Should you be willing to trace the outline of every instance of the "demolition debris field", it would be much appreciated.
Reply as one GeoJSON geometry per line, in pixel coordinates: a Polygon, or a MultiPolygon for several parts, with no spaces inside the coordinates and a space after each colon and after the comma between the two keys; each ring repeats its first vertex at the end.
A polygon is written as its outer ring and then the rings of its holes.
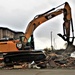
{"type": "Polygon", "coordinates": [[[3,59],[1,59],[0,64],[0,68],[3,69],[75,69],[75,58],[74,57],[70,57],[71,53],[74,52],[75,48],[75,47],[72,47],[70,51],[70,47],[68,51],[68,49],[66,50],[63,49],[59,50],[49,51],[48,49],[44,49],[45,54],[46,56],[45,60],[42,61],[41,59],[39,62],[31,61],[33,62],[19,62],[12,65],[9,65],[8,63],[8,65],[3,62],[3,59]]]}

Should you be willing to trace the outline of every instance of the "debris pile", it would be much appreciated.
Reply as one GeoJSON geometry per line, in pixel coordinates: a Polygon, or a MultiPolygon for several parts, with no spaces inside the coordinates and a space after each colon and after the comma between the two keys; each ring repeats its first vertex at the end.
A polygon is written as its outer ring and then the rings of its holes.
{"type": "Polygon", "coordinates": [[[70,51],[69,49],[69,51],[67,50],[69,52],[65,52],[65,50],[58,50],[50,51],[46,49],[44,51],[46,56],[45,60],[37,62],[34,61],[30,62],[20,62],[13,65],[8,65],[4,64],[2,60],[4,59],[1,59],[0,66],[0,68],[13,69],[36,69],[49,68],[66,68],[75,69],[75,58],[70,56],[71,54],[72,53],[73,52],[74,52],[75,47],[74,49],[73,47],[73,51],[72,52],[70,51]]]}
{"type": "Polygon", "coordinates": [[[53,68],[75,68],[75,58],[73,57],[68,57],[66,58],[61,55],[58,55],[54,53],[51,53],[53,54],[48,55],[47,60],[47,64],[49,64],[48,67],[53,68]]]}

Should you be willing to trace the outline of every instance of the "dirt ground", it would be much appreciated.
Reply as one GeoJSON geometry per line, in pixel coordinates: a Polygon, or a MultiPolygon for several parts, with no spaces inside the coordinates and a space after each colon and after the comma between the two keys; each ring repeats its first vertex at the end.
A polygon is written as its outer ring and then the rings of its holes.
{"type": "Polygon", "coordinates": [[[0,75],[75,75],[75,70],[73,69],[15,69],[11,70],[1,69],[0,71],[0,75]]]}

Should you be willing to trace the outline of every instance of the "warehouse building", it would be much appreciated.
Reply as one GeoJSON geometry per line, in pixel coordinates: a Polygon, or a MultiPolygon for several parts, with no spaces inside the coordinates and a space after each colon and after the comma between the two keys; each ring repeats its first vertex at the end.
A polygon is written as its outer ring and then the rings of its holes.
{"type": "Polygon", "coordinates": [[[8,28],[4,27],[0,27],[0,39],[7,38],[12,38],[16,39],[20,37],[19,36],[23,35],[25,33],[21,32],[14,31],[8,28]]]}

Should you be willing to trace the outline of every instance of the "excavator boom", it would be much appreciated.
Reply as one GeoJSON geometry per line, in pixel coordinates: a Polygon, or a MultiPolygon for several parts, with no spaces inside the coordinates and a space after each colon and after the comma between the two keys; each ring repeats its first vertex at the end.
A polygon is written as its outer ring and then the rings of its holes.
{"type": "MultiPolygon", "coordinates": [[[[38,26],[47,21],[63,13],[64,17],[63,31],[65,36],[67,37],[61,36],[65,39],[69,41],[66,42],[69,42],[70,32],[70,23],[72,19],[71,13],[71,9],[68,3],[67,2],[63,3],[65,4],[64,8],[56,10],[55,9],[59,7],[59,6],[48,11],[40,15],[35,16],[33,20],[29,23],[25,33],[24,36],[25,34],[25,38],[24,42],[26,43],[31,35],[32,35],[33,32],[38,26]],[[54,12],[54,10],[55,10],[55,11],[54,12]]],[[[62,3],[62,5],[63,5],[63,4],[62,3]]],[[[60,4],[60,6],[61,6],[61,5],[60,4]]],[[[73,26],[72,27],[73,29],[73,26]]],[[[60,36],[60,35],[59,34],[59,36],[60,36]]]]}
{"type": "Polygon", "coordinates": [[[42,15],[39,16],[39,15],[34,18],[29,24],[26,31],[25,36],[26,37],[25,41],[26,43],[28,39],[36,28],[43,23],[52,18],[62,13],[62,9],[60,10],[55,12],[49,13],[51,14],[44,15],[40,16],[42,15]]]}

